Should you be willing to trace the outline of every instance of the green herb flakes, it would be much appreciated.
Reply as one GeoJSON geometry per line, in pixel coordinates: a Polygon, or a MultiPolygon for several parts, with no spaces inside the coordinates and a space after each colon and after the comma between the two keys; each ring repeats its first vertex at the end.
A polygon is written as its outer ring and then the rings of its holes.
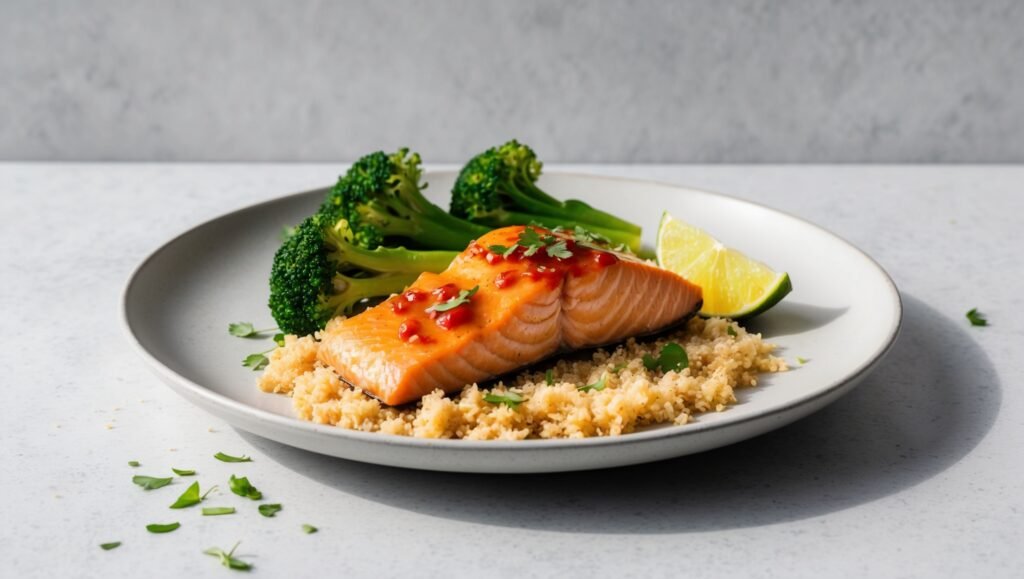
{"type": "Polygon", "coordinates": [[[318,532],[318,529],[314,526],[307,524],[303,524],[302,527],[303,532],[307,534],[312,534],[318,532]]]}
{"type": "Polygon", "coordinates": [[[966,316],[972,326],[987,326],[988,322],[984,314],[978,311],[977,308],[973,308],[967,312],[966,316]]]}
{"type": "Polygon", "coordinates": [[[172,471],[179,476],[194,476],[196,473],[196,471],[191,469],[178,469],[172,467],[172,471]]]}
{"type": "Polygon", "coordinates": [[[236,543],[229,552],[225,552],[221,549],[217,548],[211,548],[204,551],[204,554],[218,557],[223,566],[235,570],[247,571],[251,569],[252,565],[241,560],[234,558],[233,554],[240,543],[236,543]]]}
{"type": "Polygon", "coordinates": [[[228,455],[222,452],[218,452],[213,457],[223,462],[231,463],[235,463],[252,462],[252,459],[249,457],[244,455],[239,457],[228,455]]]}
{"type": "Polygon", "coordinates": [[[273,517],[283,508],[281,504],[263,504],[258,506],[259,513],[265,517],[273,517]]]}
{"type": "Polygon", "coordinates": [[[160,478],[141,475],[137,475],[132,477],[132,482],[140,486],[146,490],[154,490],[169,485],[172,481],[174,477],[160,478]]]}
{"type": "Polygon", "coordinates": [[[731,324],[727,326],[727,334],[734,337],[738,335],[732,324],[731,324]]]}
{"type": "Polygon", "coordinates": [[[503,394],[500,394],[489,392],[484,396],[484,401],[494,404],[504,404],[509,407],[514,409],[525,400],[522,395],[511,391],[509,391],[503,394]]]}
{"type": "Polygon", "coordinates": [[[172,522],[174,523],[162,524],[150,524],[146,526],[147,531],[158,534],[163,533],[168,533],[174,531],[180,527],[180,522],[172,522]]]}
{"type": "Polygon", "coordinates": [[[252,369],[254,371],[258,371],[263,369],[269,364],[269,360],[265,354],[269,352],[269,350],[265,352],[250,354],[243,359],[242,366],[252,369]]]}
{"type": "Polygon", "coordinates": [[[231,474],[229,481],[230,490],[236,495],[254,500],[258,500],[262,499],[262,493],[252,485],[246,477],[236,477],[231,474]]]}
{"type": "Polygon", "coordinates": [[[206,507],[202,509],[202,516],[218,516],[223,515],[234,514],[237,510],[233,507],[206,507]]]}
{"type": "Polygon", "coordinates": [[[552,369],[548,369],[545,373],[545,381],[548,386],[552,386],[554,384],[553,371],[552,369]]]}
{"type": "Polygon", "coordinates": [[[655,358],[649,354],[645,354],[643,358],[643,363],[646,368],[651,371],[659,369],[663,372],[676,371],[680,371],[688,367],[689,363],[688,357],[684,348],[675,342],[670,342],[662,347],[658,357],[655,358]]]}
{"type": "Polygon", "coordinates": [[[120,541],[113,542],[103,543],[99,545],[102,550],[108,551],[114,549],[118,547],[122,544],[120,541]]]}
{"type": "Polygon", "coordinates": [[[603,374],[601,378],[595,383],[581,386],[578,386],[577,389],[582,392],[597,391],[603,390],[606,386],[607,374],[603,374]]]}
{"type": "Polygon", "coordinates": [[[169,508],[175,509],[186,508],[199,503],[210,493],[217,488],[216,486],[212,487],[204,494],[200,496],[199,482],[193,482],[186,490],[169,508]]]}
{"type": "Polygon", "coordinates": [[[469,290],[460,290],[459,294],[445,302],[433,305],[426,310],[428,313],[433,312],[446,312],[464,304],[469,303],[470,299],[479,289],[479,285],[478,285],[469,290]]]}
{"type": "Polygon", "coordinates": [[[135,460],[130,460],[132,461],[128,461],[128,465],[132,467],[137,467],[141,466],[141,463],[140,462],[135,460]]]}

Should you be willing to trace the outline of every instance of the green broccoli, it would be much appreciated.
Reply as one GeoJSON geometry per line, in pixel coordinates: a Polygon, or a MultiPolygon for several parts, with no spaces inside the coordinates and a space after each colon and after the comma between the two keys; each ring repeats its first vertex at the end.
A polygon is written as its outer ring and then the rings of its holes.
{"type": "Polygon", "coordinates": [[[424,271],[440,272],[446,268],[458,253],[453,251],[408,250],[402,247],[378,247],[372,250],[353,244],[353,234],[344,219],[332,220],[328,214],[317,213],[301,223],[276,251],[271,269],[269,307],[281,330],[288,334],[308,335],[322,328],[334,316],[351,313],[364,300],[400,292],[409,285],[424,271]]]}
{"type": "Polygon", "coordinates": [[[492,148],[472,158],[462,169],[453,187],[450,211],[452,215],[492,227],[535,223],[551,228],[560,226],[570,228],[579,226],[605,237],[617,244],[622,244],[636,252],[640,251],[640,227],[592,207],[581,201],[575,200],[560,201],[543,191],[535,184],[541,173],[542,165],[531,148],[512,140],[498,147],[492,148]]]}
{"type": "Polygon", "coordinates": [[[378,152],[367,155],[358,160],[338,182],[329,194],[320,212],[330,216],[332,220],[344,219],[353,233],[355,244],[371,250],[382,245],[407,244],[415,248],[462,250],[473,240],[488,232],[490,228],[454,217],[432,203],[423,196],[420,182],[421,172],[419,155],[404,148],[393,154],[378,152]]]}

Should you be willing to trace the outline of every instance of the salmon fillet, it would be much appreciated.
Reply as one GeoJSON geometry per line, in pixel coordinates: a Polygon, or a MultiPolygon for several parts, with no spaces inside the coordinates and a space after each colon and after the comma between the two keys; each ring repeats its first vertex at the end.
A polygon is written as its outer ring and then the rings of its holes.
{"type": "Polygon", "coordinates": [[[334,368],[343,380],[392,406],[414,401],[438,388],[447,392],[521,368],[562,351],[607,345],[629,337],[652,333],[686,320],[701,307],[701,289],[679,276],[627,255],[576,242],[572,235],[532,227],[514,226],[495,230],[475,241],[441,274],[423,273],[409,289],[356,316],[332,321],[323,332],[319,361],[334,368]],[[533,246],[523,243],[526,230],[543,243],[533,246]]]}

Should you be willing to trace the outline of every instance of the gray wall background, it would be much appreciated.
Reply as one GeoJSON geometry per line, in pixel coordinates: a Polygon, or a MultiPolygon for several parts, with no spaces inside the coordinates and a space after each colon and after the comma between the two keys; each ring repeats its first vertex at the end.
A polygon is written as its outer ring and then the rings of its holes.
{"type": "Polygon", "coordinates": [[[429,161],[457,161],[512,136],[530,143],[547,161],[693,162],[1024,162],[1024,3],[1013,0],[969,1],[935,0],[667,2],[439,1],[336,2],[251,0],[174,2],[0,0],[0,160],[204,160],[345,161],[377,148],[414,147],[429,161]]]}

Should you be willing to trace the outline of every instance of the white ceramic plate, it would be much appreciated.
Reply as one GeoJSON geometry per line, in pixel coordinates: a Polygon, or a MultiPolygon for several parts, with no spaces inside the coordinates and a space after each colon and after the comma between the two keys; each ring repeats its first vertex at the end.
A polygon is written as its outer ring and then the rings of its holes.
{"type": "MultiPolygon", "coordinates": [[[[765,376],[757,388],[739,391],[739,403],[723,412],[700,415],[688,425],[659,427],[623,436],[577,440],[488,441],[428,440],[352,431],[300,421],[293,415],[289,398],[258,391],[253,373],[239,364],[246,354],[269,347],[269,342],[234,338],[225,331],[229,321],[249,320],[275,326],[266,307],[268,273],[282,226],[299,222],[319,205],[325,191],[311,191],[246,208],[202,224],[168,242],[140,265],[124,289],[124,323],[140,353],[166,383],[195,404],[239,428],[302,449],[358,461],[421,469],[473,472],[543,472],[591,469],[647,462],[712,449],[764,433],[816,411],[851,389],[891,348],[902,320],[899,293],[888,275],[865,254],[829,232],[798,218],[726,196],[650,182],[556,173],[543,176],[541,186],[560,198],[579,198],[643,226],[650,245],[663,209],[709,231],[724,243],[791,274],[794,290],[781,304],[746,325],[781,347],[780,353],[795,367],[789,372],[765,376]],[[797,356],[809,360],[805,366],[795,363],[797,356]]],[[[427,173],[431,199],[445,208],[454,172],[427,173]]]]}

